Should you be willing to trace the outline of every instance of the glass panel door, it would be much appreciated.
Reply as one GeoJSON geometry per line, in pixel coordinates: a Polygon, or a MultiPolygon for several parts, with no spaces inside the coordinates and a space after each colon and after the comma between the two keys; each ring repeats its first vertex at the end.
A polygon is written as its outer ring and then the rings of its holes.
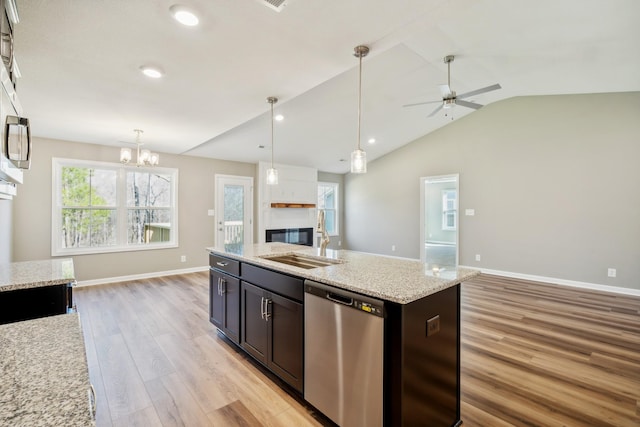
{"type": "Polygon", "coordinates": [[[253,244],[253,223],[252,219],[253,213],[252,202],[253,178],[221,175],[216,175],[216,246],[234,252],[242,251],[243,245],[253,244]]]}

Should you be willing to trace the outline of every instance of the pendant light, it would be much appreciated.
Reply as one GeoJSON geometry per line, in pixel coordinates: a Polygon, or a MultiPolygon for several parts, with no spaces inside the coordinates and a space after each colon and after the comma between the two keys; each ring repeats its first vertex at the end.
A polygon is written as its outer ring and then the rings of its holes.
{"type": "MultiPolygon", "coordinates": [[[[137,147],[137,151],[136,166],[155,166],[159,164],[159,156],[157,153],[153,153],[149,150],[140,148],[143,144],[140,140],[140,135],[144,132],[139,129],[133,129],[136,134],[136,138],[135,142],[137,147]]],[[[128,164],[132,159],[132,152],[131,148],[122,147],[120,151],[120,162],[124,164],[128,164]]]]}
{"type": "Polygon", "coordinates": [[[358,116],[357,139],[357,149],[352,152],[351,157],[351,173],[366,173],[367,167],[366,152],[362,150],[360,145],[361,133],[361,115],[362,69],[362,58],[366,56],[369,52],[369,47],[361,45],[354,48],[354,54],[359,60],[359,72],[358,95],[358,116]]]}
{"type": "Polygon", "coordinates": [[[267,169],[267,185],[278,185],[278,171],[274,167],[274,116],[273,105],[279,100],[275,97],[268,97],[267,101],[271,106],[271,168],[267,169]]]}

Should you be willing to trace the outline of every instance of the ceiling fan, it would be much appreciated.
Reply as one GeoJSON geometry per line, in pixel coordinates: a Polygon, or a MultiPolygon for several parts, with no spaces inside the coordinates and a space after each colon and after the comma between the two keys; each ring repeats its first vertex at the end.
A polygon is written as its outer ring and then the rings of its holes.
{"type": "Polygon", "coordinates": [[[444,56],[444,61],[447,65],[448,71],[448,83],[445,85],[438,85],[442,94],[442,101],[430,101],[403,105],[403,107],[409,107],[434,103],[440,103],[442,104],[426,117],[432,117],[439,111],[442,109],[448,109],[452,108],[456,105],[458,105],[478,110],[484,105],[464,100],[466,98],[491,91],[501,89],[500,84],[496,84],[479,89],[474,90],[463,94],[457,95],[455,91],[451,90],[450,83],[450,64],[454,59],[453,55],[444,56]]]}

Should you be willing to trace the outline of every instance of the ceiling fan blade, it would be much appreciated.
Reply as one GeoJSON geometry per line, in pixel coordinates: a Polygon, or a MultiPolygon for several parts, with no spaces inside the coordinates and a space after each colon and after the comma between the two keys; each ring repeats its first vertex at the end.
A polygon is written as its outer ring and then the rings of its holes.
{"type": "Polygon", "coordinates": [[[458,105],[474,109],[479,109],[483,107],[483,105],[471,102],[458,99],[456,99],[456,105],[458,105]]]}
{"type": "Polygon", "coordinates": [[[466,98],[472,96],[480,94],[499,89],[501,89],[501,85],[499,84],[495,84],[484,88],[474,90],[463,94],[457,95],[458,99],[462,98],[466,98]]]}
{"type": "Polygon", "coordinates": [[[436,108],[432,113],[427,116],[428,117],[432,117],[442,109],[444,104],[442,104],[436,108]]]}
{"type": "Polygon", "coordinates": [[[450,86],[446,84],[442,85],[439,85],[439,88],[444,99],[445,98],[449,98],[452,96],[452,92],[450,86]]]}
{"type": "Polygon", "coordinates": [[[416,103],[410,104],[406,104],[402,106],[404,107],[409,107],[423,105],[428,104],[439,103],[443,101],[439,100],[437,101],[431,101],[416,103]]]}

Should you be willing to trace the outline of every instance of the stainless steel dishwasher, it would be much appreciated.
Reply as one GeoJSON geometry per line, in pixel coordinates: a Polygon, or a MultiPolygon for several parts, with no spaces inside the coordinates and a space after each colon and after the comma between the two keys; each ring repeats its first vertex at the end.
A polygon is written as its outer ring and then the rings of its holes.
{"type": "Polygon", "coordinates": [[[334,422],[341,426],[382,426],[383,420],[384,302],[375,299],[312,281],[305,280],[305,358],[304,396],[306,400],[334,422]]]}

